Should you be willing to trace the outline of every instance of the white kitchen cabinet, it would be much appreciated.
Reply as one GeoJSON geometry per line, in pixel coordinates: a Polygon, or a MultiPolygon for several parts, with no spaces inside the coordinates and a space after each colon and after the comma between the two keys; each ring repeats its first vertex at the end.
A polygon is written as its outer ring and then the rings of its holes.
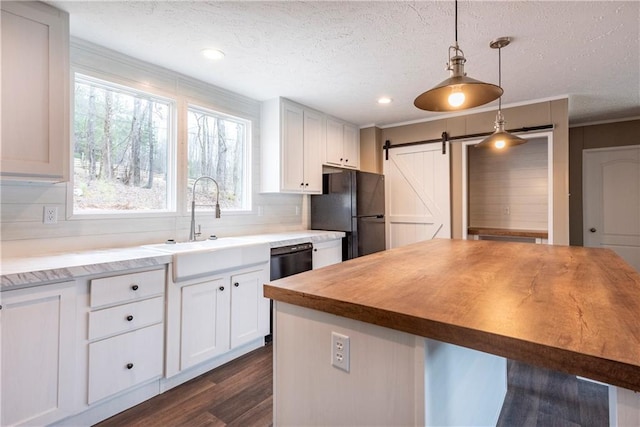
{"type": "Polygon", "coordinates": [[[169,283],[167,302],[168,323],[167,328],[166,365],[165,376],[170,378],[198,365],[198,369],[219,357],[223,358],[245,344],[261,339],[269,333],[270,306],[269,300],[263,297],[263,285],[269,281],[268,253],[265,253],[265,261],[253,265],[214,272],[206,277],[169,283]]]}
{"type": "Polygon", "coordinates": [[[231,331],[230,344],[232,349],[258,338],[263,337],[269,334],[269,327],[270,305],[269,300],[263,297],[263,285],[269,281],[263,269],[235,275],[231,277],[232,286],[231,293],[231,331]]]}
{"type": "Polygon", "coordinates": [[[2,123],[0,173],[3,178],[25,180],[68,181],[69,131],[69,17],[67,13],[40,2],[30,1],[23,2],[3,1],[1,5],[1,61],[2,65],[1,82],[2,123]]]}
{"type": "Polygon", "coordinates": [[[162,269],[124,274],[90,280],[87,339],[88,347],[88,384],[86,402],[90,405],[103,399],[162,376],[164,355],[164,294],[166,270],[162,269]]]}
{"type": "Polygon", "coordinates": [[[183,370],[223,353],[229,349],[229,304],[231,291],[225,278],[219,278],[181,287],[181,344],[180,370],[183,370]]]}
{"type": "Polygon", "coordinates": [[[359,129],[355,126],[340,120],[330,117],[326,117],[326,134],[324,160],[325,165],[355,169],[359,169],[360,157],[359,129]]]}
{"type": "Polygon", "coordinates": [[[323,140],[324,120],[324,114],[282,98],[262,102],[261,139],[262,173],[261,192],[273,192],[318,194],[322,192],[322,178],[321,149],[323,140]]]}
{"type": "Polygon", "coordinates": [[[76,294],[74,281],[47,285],[1,293],[0,328],[2,341],[1,346],[1,388],[0,425],[44,425],[52,423],[73,413],[74,373],[76,368],[74,346],[76,313],[75,308],[76,294]]]}
{"type": "Polygon", "coordinates": [[[312,266],[314,270],[320,268],[330,265],[342,262],[342,239],[336,239],[313,244],[312,261],[312,266]]]}

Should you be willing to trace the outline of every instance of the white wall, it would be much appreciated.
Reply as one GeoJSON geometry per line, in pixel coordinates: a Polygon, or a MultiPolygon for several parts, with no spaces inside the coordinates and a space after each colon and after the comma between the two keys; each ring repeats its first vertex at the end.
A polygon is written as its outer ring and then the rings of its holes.
{"type": "MultiPolygon", "coordinates": [[[[0,244],[3,258],[98,248],[119,247],[161,242],[169,238],[184,240],[188,237],[190,218],[186,208],[186,177],[181,181],[179,174],[177,202],[179,213],[116,218],[73,218],[67,195],[73,190],[72,183],[47,184],[4,181],[0,182],[0,244]],[[42,221],[44,205],[58,207],[58,224],[45,226],[42,221]]],[[[71,46],[71,63],[85,72],[116,78],[123,84],[150,87],[167,96],[179,94],[204,103],[216,110],[252,121],[252,168],[253,208],[250,213],[225,214],[218,220],[211,214],[198,214],[204,235],[215,234],[221,237],[266,232],[304,229],[308,227],[308,199],[302,195],[258,194],[260,174],[260,102],[137,60],[80,40],[73,40],[71,46]]]]}

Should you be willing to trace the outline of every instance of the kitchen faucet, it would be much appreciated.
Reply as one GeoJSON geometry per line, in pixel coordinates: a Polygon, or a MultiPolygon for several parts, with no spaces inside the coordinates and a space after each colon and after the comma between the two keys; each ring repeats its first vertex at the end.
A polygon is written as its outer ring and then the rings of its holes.
{"type": "Polygon", "coordinates": [[[196,205],[195,200],[195,192],[198,181],[205,179],[211,180],[215,184],[216,188],[215,218],[220,218],[221,215],[219,203],[219,188],[218,184],[215,179],[210,176],[205,175],[198,178],[194,181],[193,186],[192,196],[191,211],[191,221],[189,241],[195,241],[197,236],[201,235],[201,232],[196,233],[195,228],[195,209],[196,205]]]}

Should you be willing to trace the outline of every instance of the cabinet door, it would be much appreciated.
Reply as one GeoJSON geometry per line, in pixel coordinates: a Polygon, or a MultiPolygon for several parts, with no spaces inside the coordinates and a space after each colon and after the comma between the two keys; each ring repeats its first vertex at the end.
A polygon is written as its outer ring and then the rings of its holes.
{"type": "Polygon", "coordinates": [[[43,425],[52,423],[71,414],[73,407],[72,399],[75,362],[74,342],[75,332],[75,282],[58,284],[1,293],[0,330],[2,340],[1,351],[1,425],[12,425],[24,423],[35,425],[43,425]]]}
{"type": "Polygon", "coordinates": [[[330,165],[341,166],[343,159],[343,123],[330,118],[326,118],[326,133],[325,156],[325,163],[330,165]]]}
{"type": "Polygon", "coordinates": [[[263,285],[269,281],[266,269],[235,275],[231,278],[232,283],[231,306],[231,348],[236,347],[260,337],[266,336],[269,332],[269,316],[270,306],[269,299],[263,298],[263,285]]]}
{"type": "Polygon", "coordinates": [[[2,76],[1,85],[2,123],[11,125],[2,126],[1,169],[2,176],[58,181],[67,179],[66,167],[68,154],[69,106],[68,14],[39,2],[5,2],[1,6],[1,32],[2,46],[1,50],[2,76]]]}
{"type": "Polygon", "coordinates": [[[181,346],[180,369],[188,368],[224,352],[229,349],[229,315],[230,291],[228,284],[223,278],[181,287],[181,346]]]}
{"type": "Polygon", "coordinates": [[[114,394],[162,375],[163,347],[163,324],[158,324],[127,333],[89,344],[89,373],[88,404],[92,403],[114,394]]]}
{"type": "Polygon", "coordinates": [[[359,167],[360,147],[359,129],[351,125],[346,125],[345,123],[343,130],[343,161],[342,165],[349,168],[358,169],[359,167]]]}
{"type": "MultiPolygon", "coordinates": [[[[304,148],[303,144],[304,136],[303,128],[304,130],[303,109],[283,101],[281,105],[282,146],[281,151],[282,160],[281,181],[282,191],[303,191],[304,183],[304,166],[303,162],[304,154],[304,148]]],[[[263,167],[269,167],[269,165],[263,165],[263,167]]]]}
{"type": "Polygon", "coordinates": [[[323,115],[314,111],[304,110],[304,175],[305,179],[304,192],[314,194],[322,194],[322,168],[321,157],[323,137],[323,115]]]}
{"type": "Polygon", "coordinates": [[[312,255],[312,264],[314,270],[326,266],[342,262],[342,240],[338,239],[325,242],[315,243],[312,255]]]}

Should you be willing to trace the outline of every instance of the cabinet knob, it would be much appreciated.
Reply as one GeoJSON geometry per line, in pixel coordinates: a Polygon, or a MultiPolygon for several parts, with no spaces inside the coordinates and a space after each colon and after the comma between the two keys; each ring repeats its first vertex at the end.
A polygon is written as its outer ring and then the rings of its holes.
{"type": "Polygon", "coordinates": [[[313,251],[316,252],[318,251],[317,248],[314,248],[313,251]]]}
{"type": "Polygon", "coordinates": [[[239,287],[239,283],[237,282],[235,282],[234,285],[235,287],[239,287]]]}
{"type": "Polygon", "coordinates": [[[302,182],[301,181],[300,186],[304,186],[304,182],[302,182]]]}
{"type": "Polygon", "coordinates": [[[126,319],[127,321],[131,321],[133,320],[133,316],[132,315],[128,315],[127,317],[126,315],[126,319]]]}
{"type": "Polygon", "coordinates": [[[131,287],[131,288],[133,291],[137,291],[139,288],[140,287],[136,284],[133,284],[131,287]]]}
{"type": "Polygon", "coordinates": [[[308,187],[310,185],[307,183],[305,183],[305,187],[308,187]]]}
{"type": "Polygon", "coordinates": [[[350,159],[345,159],[345,162],[348,162],[349,160],[350,159]]]}
{"type": "Polygon", "coordinates": [[[340,158],[341,163],[343,160],[343,158],[340,158]]]}
{"type": "Polygon", "coordinates": [[[128,363],[126,366],[126,368],[130,370],[134,367],[133,363],[128,363]]]}
{"type": "Polygon", "coordinates": [[[220,286],[219,289],[220,291],[224,291],[225,287],[224,289],[224,286],[220,286]]]}
{"type": "Polygon", "coordinates": [[[598,230],[597,229],[592,227],[589,231],[593,233],[594,233],[598,230]]]}

